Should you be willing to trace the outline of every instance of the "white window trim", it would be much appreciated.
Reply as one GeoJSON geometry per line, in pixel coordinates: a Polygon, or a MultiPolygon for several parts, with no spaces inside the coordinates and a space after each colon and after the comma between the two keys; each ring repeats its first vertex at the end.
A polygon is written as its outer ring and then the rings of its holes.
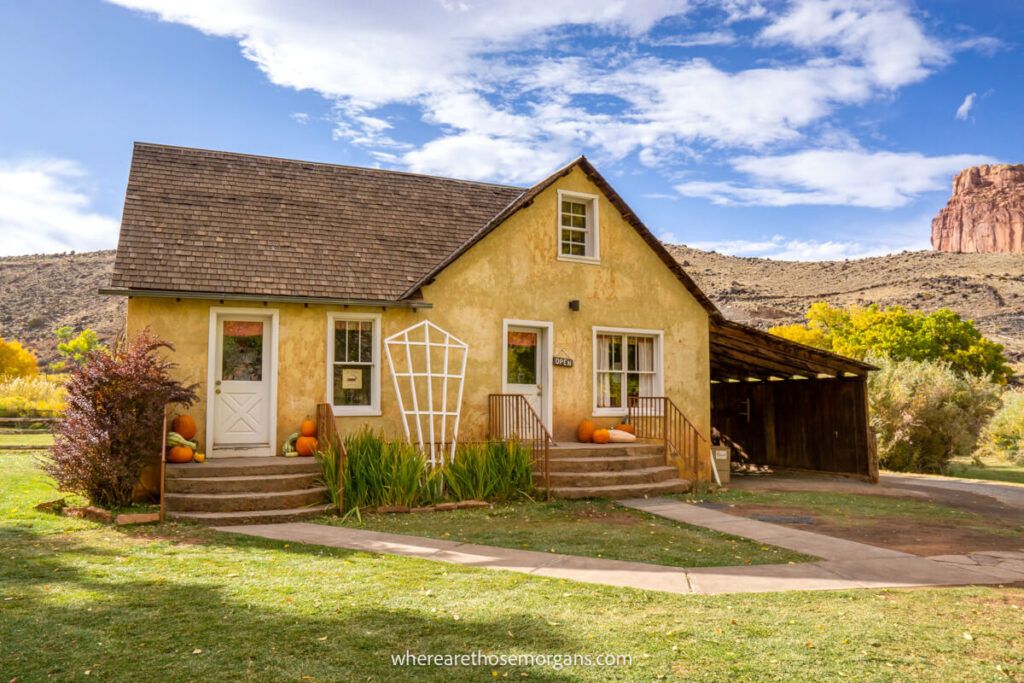
{"type": "Polygon", "coordinates": [[[559,190],[557,194],[556,227],[556,252],[558,260],[594,264],[600,263],[600,240],[599,195],[559,190]],[[588,214],[589,221],[588,234],[592,243],[592,254],[585,256],[563,255],[562,251],[561,224],[563,199],[568,201],[581,200],[588,203],[591,210],[588,214]]]}
{"type": "Polygon", "coordinates": [[[632,335],[654,337],[656,345],[655,356],[655,371],[654,388],[657,396],[664,396],[664,376],[663,367],[664,345],[664,334],[662,330],[658,330],[594,326],[592,330],[592,417],[619,417],[628,415],[628,403],[621,408],[609,407],[598,407],[597,401],[599,396],[598,377],[598,334],[632,335]]]}
{"type": "Polygon", "coordinates": [[[334,416],[380,416],[381,372],[381,347],[382,343],[381,326],[381,314],[347,312],[328,312],[326,325],[327,337],[326,376],[325,394],[327,403],[331,405],[334,416]],[[371,374],[371,389],[372,403],[368,406],[342,406],[334,405],[333,386],[335,322],[340,321],[371,321],[374,338],[373,351],[373,370],[371,374]]]}

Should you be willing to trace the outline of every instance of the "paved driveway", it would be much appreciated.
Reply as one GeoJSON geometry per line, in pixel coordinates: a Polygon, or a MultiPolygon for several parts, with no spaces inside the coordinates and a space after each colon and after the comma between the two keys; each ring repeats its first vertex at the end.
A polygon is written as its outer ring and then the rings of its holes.
{"type": "Polygon", "coordinates": [[[936,489],[969,493],[993,498],[1004,505],[1017,509],[1024,519],[1024,485],[969,479],[964,479],[938,476],[894,473],[882,473],[880,484],[884,486],[902,487],[907,486],[928,489],[936,489]]]}

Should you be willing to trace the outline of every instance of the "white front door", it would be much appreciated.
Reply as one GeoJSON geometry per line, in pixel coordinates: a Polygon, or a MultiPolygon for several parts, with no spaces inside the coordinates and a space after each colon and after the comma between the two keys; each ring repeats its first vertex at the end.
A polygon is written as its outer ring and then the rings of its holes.
{"type": "Polygon", "coordinates": [[[522,394],[541,420],[547,425],[546,396],[547,381],[546,348],[545,328],[517,325],[510,325],[506,328],[505,349],[505,366],[504,389],[505,393],[522,394]]]}
{"type": "Polygon", "coordinates": [[[234,314],[216,315],[216,355],[214,364],[213,445],[211,455],[274,455],[270,442],[271,413],[272,334],[272,320],[270,316],[234,314]]]}

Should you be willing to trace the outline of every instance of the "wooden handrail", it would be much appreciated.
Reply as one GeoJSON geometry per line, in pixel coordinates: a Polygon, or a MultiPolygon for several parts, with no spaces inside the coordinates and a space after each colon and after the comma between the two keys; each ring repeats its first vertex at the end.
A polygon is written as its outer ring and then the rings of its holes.
{"type": "Polygon", "coordinates": [[[334,416],[333,407],[327,403],[318,403],[316,409],[316,416],[317,438],[321,445],[331,444],[335,447],[339,460],[337,464],[340,478],[337,494],[337,510],[340,515],[343,511],[344,469],[346,465],[347,455],[343,439],[341,439],[334,416]]]}
{"type": "Polygon", "coordinates": [[[550,495],[550,473],[549,468],[550,450],[554,443],[553,438],[541,419],[523,394],[489,394],[488,439],[493,440],[514,440],[528,445],[531,450],[531,457],[535,466],[541,470],[546,495],[550,495]]]}
{"type": "Polygon", "coordinates": [[[699,478],[700,443],[708,441],[670,398],[662,396],[633,396],[628,399],[628,421],[634,425],[637,437],[660,440],[664,443],[666,464],[675,464],[695,481],[699,478]]]}

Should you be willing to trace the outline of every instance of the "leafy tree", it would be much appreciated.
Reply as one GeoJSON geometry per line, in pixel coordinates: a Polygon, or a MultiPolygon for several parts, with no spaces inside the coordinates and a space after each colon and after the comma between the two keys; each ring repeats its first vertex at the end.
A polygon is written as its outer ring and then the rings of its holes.
{"type": "Polygon", "coordinates": [[[67,383],[67,407],[55,435],[54,445],[44,468],[62,490],[81,493],[95,504],[108,507],[123,506],[131,503],[133,489],[145,464],[159,455],[164,408],[167,404],[192,405],[196,400],[196,385],[186,386],[169,375],[176,366],[164,358],[160,352],[174,348],[145,330],[129,343],[122,343],[111,349],[102,348],[86,356],[82,364],[74,367],[67,383]]]}
{"type": "Polygon", "coordinates": [[[964,320],[957,313],[945,308],[929,313],[907,310],[900,306],[883,308],[876,305],[841,308],[821,302],[812,305],[805,316],[806,323],[771,328],[771,332],[782,337],[858,359],[863,359],[870,355],[890,358],[894,360],[941,361],[957,372],[990,379],[1003,384],[1014,375],[1003,354],[1003,347],[985,338],[970,320],[964,320]]]}
{"type": "Polygon", "coordinates": [[[8,379],[22,377],[30,377],[38,374],[38,364],[35,355],[15,340],[7,341],[0,336],[0,378],[8,379]]]}
{"type": "Polygon", "coordinates": [[[94,350],[103,348],[95,331],[87,328],[76,336],[71,326],[63,326],[54,331],[58,339],[57,349],[67,362],[77,365],[81,365],[88,355],[94,350]]]}

